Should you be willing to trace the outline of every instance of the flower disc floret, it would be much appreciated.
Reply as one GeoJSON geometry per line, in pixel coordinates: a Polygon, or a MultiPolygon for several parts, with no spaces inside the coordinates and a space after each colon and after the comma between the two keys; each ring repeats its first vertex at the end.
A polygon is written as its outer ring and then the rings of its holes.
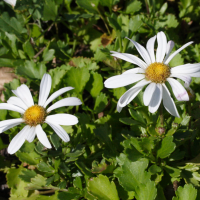
{"type": "Polygon", "coordinates": [[[31,126],[37,126],[38,124],[42,124],[45,120],[46,114],[45,110],[42,106],[36,105],[29,107],[25,112],[23,118],[25,121],[25,123],[31,126]]]}
{"type": "Polygon", "coordinates": [[[155,62],[151,64],[146,68],[145,73],[145,75],[146,79],[156,83],[164,83],[169,76],[170,76],[170,67],[162,63],[156,62],[155,62]]]}

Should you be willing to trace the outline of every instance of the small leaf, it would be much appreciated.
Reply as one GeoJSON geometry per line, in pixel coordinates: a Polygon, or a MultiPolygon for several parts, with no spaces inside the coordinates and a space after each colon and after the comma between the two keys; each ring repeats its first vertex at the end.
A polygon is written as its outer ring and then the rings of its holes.
{"type": "Polygon", "coordinates": [[[53,167],[52,167],[46,163],[44,162],[40,162],[38,165],[38,170],[44,172],[52,172],[53,173],[55,171],[53,167]]]}
{"type": "Polygon", "coordinates": [[[97,97],[95,102],[94,111],[95,113],[99,113],[102,112],[108,103],[108,100],[105,94],[104,93],[100,93],[97,97]]]}
{"type": "Polygon", "coordinates": [[[23,170],[22,172],[23,173],[19,175],[19,179],[20,177],[23,181],[27,182],[31,182],[31,178],[34,178],[37,174],[35,171],[26,169],[27,170],[23,170]]]}
{"type": "Polygon", "coordinates": [[[74,90],[77,94],[82,93],[83,89],[84,89],[86,84],[89,80],[90,76],[90,74],[88,70],[89,69],[83,68],[71,68],[66,75],[67,75],[67,78],[63,81],[66,82],[68,86],[70,86],[74,87],[74,90]]]}
{"type": "Polygon", "coordinates": [[[142,3],[140,1],[136,0],[132,0],[128,2],[126,8],[125,12],[128,14],[133,14],[141,9],[142,5],[142,3]]]}
{"type": "Polygon", "coordinates": [[[77,4],[82,8],[85,9],[91,13],[93,13],[97,14],[98,12],[98,8],[99,0],[83,0],[85,1],[81,0],[76,0],[77,4]]]}
{"type": "Polygon", "coordinates": [[[43,62],[47,62],[53,60],[55,51],[54,49],[49,49],[51,50],[45,49],[43,53],[43,57],[42,55],[43,59],[43,62]]]}
{"type": "Polygon", "coordinates": [[[46,74],[46,66],[42,63],[37,64],[32,61],[28,61],[29,60],[25,61],[25,62],[23,66],[21,65],[22,66],[17,66],[16,71],[16,73],[20,75],[25,76],[32,79],[42,79],[42,78],[44,74],[45,72],[46,74]]]}
{"type": "Polygon", "coordinates": [[[58,4],[57,6],[54,0],[45,0],[44,8],[43,13],[43,19],[44,21],[53,20],[53,21],[55,20],[58,13],[57,14],[58,10],[58,4]]]}
{"type": "Polygon", "coordinates": [[[90,93],[92,97],[97,97],[102,89],[103,89],[103,79],[101,75],[95,72],[91,72],[90,80],[88,82],[86,86],[86,91],[87,89],[90,93]]]}
{"type": "Polygon", "coordinates": [[[161,147],[157,152],[157,157],[164,158],[168,157],[175,149],[176,147],[175,143],[173,141],[173,136],[169,136],[165,137],[162,141],[161,147]]]}
{"type": "Polygon", "coordinates": [[[118,193],[116,189],[115,183],[113,182],[110,183],[110,182],[107,176],[99,175],[98,177],[90,179],[89,183],[88,184],[88,188],[89,192],[100,200],[119,200],[118,193]]]}
{"type": "Polygon", "coordinates": [[[184,188],[180,186],[179,186],[177,191],[176,192],[176,196],[178,197],[173,197],[173,200],[196,200],[197,192],[197,190],[191,185],[193,184],[186,184],[185,183],[184,188]]]}
{"type": "Polygon", "coordinates": [[[76,177],[73,182],[73,185],[78,188],[82,190],[82,182],[80,177],[76,177]]]}
{"type": "Polygon", "coordinates": [[[35,53],[33,48],[30,42],[28,41],[27,41],[23,44],[23,48],[24,52],[28,55],[30,59],[34,57],[35,53]]]}
{"type": "Polygon", "coordinates": [[[54,134],[50,136],[50,139],[52,143],[56,150],[58,150],[58,149],[60,146],[60,139],[58,135],[56,134],[54,134]]]}

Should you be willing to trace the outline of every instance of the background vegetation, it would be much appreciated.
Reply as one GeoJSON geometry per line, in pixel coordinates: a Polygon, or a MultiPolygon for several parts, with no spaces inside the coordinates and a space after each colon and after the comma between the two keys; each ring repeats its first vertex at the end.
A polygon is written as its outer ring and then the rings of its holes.
{"type": "MultiPolygon", "coordinates": [[[[6,150],[10,140],[21,130],[24,125],[17,126],[1,134],[0,143],[1,154],[0,159],[0,195],[2,199],[19,200],[69,200],[73,199],[102,200],[126,200],[130,199],[145,200],[200,200],[200,102],[200,78],[194,78],[190,86],[196,95],[188,102],[175,102],[181,117],[177,119],[164,110],[164,128],[160,126],[159,113],[151,114],[143,103],[141,92],[129,106],[124,108],[121,113],[117,113],[116,105],[119,98],[130,86],[110,90],[103,87],[103,82],[109,77],[119,74],[128,69],[136,66],[110,56],[110,51],[126,52],[139,56],[133,45],[125,37],[135,40],[144,46],[149,38],[155,35],[160,31],[164,31],[168,39],[175,42],[175,49],[190,41],[195,42],[185,49],[170,62],[171,67],[187,63],[200,63],[200,4],[199,0],[172,0],[168,1],[160,0],[46,0],[18,0],[14,9],[3,1],[0,2],[0,62],[2,77],[9,73],[9,79],[1,80],[4,85],[1,97],[2,101],[7,101],[12,94],[11,89],[16,89],[23,81],[29,86],[34,96],[34,101],[37,102],[40,82],[44,73],[48,72],[52,78],[52,86],[51,93],[65,86],[73,86],[75,89],[63,95],[60,99],[69,96],[81,98],[83,106],[60,108],[53,113],[66,113],[75,114],[79,119],[79,123],[74,126],[62,126],[71,137],[70,143],[63,143],[49,126],[43,124],[43,128],[54,147],[49,150],[43,147],[37,138],[31,143],[26,142],[15,155],[7,155],[6,150]]],[[[0,120],[18,118],[20,114],[10,111],[0,110],[0,120]]]]}

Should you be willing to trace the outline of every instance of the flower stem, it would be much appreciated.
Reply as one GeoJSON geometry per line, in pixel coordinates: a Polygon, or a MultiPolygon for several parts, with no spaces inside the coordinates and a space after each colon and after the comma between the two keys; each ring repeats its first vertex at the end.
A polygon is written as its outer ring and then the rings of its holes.
{"type": "Polygon", "coordinates": [[[160,121],[161,127],[164,127],[164,118],[163,111],[163,107],[162,102],[159,109],[160,113],[160,121]]]}

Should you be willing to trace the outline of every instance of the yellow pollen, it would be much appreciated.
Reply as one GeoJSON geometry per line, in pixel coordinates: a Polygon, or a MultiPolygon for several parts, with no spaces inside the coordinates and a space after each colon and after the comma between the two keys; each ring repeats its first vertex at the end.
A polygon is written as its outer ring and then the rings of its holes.
{"type": "Polygon", "coordinates": [[[166,80],[170,75],[170,67],[162,63],[158,63],[156,62],[151,64],[147,67],[147,68],[145,72],[145,75],[146,79],[156,83],[164,83],[166,80]]]}
{"type": "Polygon", "coordinates": [[[23,118],[25,121],[25,123],[31,126],[37,126],[39,124],[43,123],[45,119],[46,115],[45,109],[42,107],[38,105],[34,105],[34,106],[29,107],[25,112],[23,116],[23,118]]]}

